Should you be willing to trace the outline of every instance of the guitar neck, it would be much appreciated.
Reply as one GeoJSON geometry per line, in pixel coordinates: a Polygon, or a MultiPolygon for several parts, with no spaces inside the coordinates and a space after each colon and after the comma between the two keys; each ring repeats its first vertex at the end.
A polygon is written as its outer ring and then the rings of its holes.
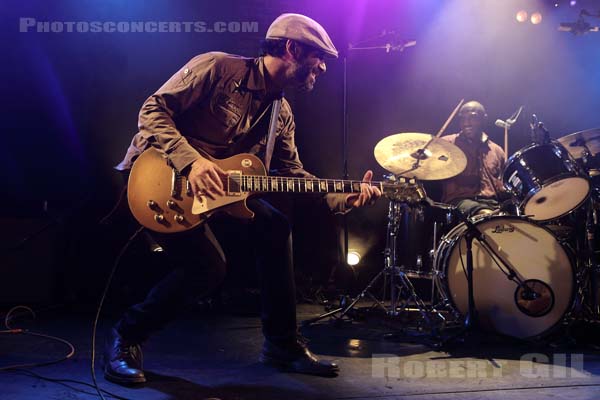
{"type": "MultiPolygon", "coordinates": [[[[229,176],[227,184],[229,192],[270,192],[293,193],[360,193],[362,181],[348,180],[290,177],[251,175],[234,174],[229,176]]],[[[391,188],[398,190],[398,183],[412,187],[416,186],[415,182],[402,179],[403,181],[393,184],[381,182],[370,182],[371,185],[378,187],[383,193],[391,188]]]]}
{"type": "MultiPolygon", "coordinates": [[[[242,175],[239,184],[241,191],[248,192],[272,192],[295,193],[358,193],[361,191],[360,187],[361,181],[327,179],[307,178],[281,177],[277,176],[264,176],[242,175]]],[[[378,182],[371,182],[372,185],[380,187],[384,183],[378,182]]]]}

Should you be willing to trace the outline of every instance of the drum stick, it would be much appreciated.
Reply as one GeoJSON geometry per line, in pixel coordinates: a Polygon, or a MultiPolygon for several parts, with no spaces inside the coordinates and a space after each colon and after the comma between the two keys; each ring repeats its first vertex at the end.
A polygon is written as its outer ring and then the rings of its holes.
{"type": "MultiPolygon", "coordinates": [[[[420,151],[424,151],[434,140],[439,138],[453,119],[458,111],[462,105],[465,99],[461,99],[459,103],[455,108],[446,121],[437,134],[430,139],[420,151]]],[[[418,166],[420,160],[418,158],[415,164],[415,168],[418,167],[418,166]]]]}
{"type": "Polygon", "coordinates": [[[459,110],[462,105],[465,99],[461,99],[459,103],[450,115],[444,124],[436,135],[435,138],[439,138],[453,119],[459,110]]]}

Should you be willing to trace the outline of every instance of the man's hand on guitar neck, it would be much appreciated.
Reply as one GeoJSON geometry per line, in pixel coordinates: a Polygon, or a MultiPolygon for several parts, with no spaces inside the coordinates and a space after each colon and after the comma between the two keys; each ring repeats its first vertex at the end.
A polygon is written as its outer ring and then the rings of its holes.
{"type": "Polygon", "coordinates": [[[218,196],[225,196],[223,181],[229,175],[213,162],[205,158],[201,157],[194,161],[191,165],[190,171],[188,175],[188,179],[192,187],[193,192],[195,193],[197,197],[206,196],[213,200],[218,196]]]}
{"type": "Polygon", "coordinates": [[[351,194],[346,197],[346,205],[349,207],[361,207],[365,205],[371,205],[375,203],[377,199],[381,196],[381,192],[379,188],[370,185],[373,176],[373,172],[369,169],[364,175],[362,180],[360,193],[355,193],[351,194]]]}

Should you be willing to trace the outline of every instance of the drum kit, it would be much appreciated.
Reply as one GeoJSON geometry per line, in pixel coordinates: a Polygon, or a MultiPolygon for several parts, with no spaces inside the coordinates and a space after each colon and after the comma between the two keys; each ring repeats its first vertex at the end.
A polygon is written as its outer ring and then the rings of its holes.
{"type": "MultiPolygon", "coordinates": [[[[409,310],[418,310],[417,326],[428,326],[437,332],[452,323],[470,328],[475,322],[478,329],[520,339],[533,339],[547,336],[561,326],[568,326],[575,321],[599,322],[598,278],[597,212],[600,208],[600,185],[596,180],[600,173],[600,129],[592,129],[525,146],[507,160],[502,179],[510,205],[487,215],[465,217],[454,207],[429,200],[418,204],[408,204],[400,200],[390,199],[384,267],[359,296],[344,310],[343,314],[365,295],[375,298],[370,292],[378,279],[383,278],[384,295],[375,301],[388,315],[397,316],[409,310]],[[419,279],[431,284],[431,299],[426,301],[416,291],[412,281],[419,279]]],[[[400,176],[425,181],[446,179],[460,174],[466,168],[467,158],[457,146],[436,136],[422,133],[400,133],[383,138],[374,149],[376,161],[390,173],[386,178],[392,182],[400,176]]]]}

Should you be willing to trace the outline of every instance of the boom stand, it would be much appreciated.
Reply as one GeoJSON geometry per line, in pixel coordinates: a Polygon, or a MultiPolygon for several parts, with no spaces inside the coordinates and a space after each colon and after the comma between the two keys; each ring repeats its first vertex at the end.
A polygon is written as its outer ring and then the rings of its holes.
{"type": "MultiPolygon", "coordinates": [[[[474,339],[478,341],[480,334],[479,320],[475,304],[473,280],[473,255],[472,248],[473,240],[476,239],[481,243],[487,243],[483,234],[467,216],[458,210],[457,213],[462,221],[467,227],[464,238],[466,243],[466,267],[467,277],[468,299],[468,310],[461,331],[439,343],[439,347],[443,347],[452,342],[463,342],[467,339],[474,339]]],[[[483,246],[487,248],[488,246],[483,246]]]]}

